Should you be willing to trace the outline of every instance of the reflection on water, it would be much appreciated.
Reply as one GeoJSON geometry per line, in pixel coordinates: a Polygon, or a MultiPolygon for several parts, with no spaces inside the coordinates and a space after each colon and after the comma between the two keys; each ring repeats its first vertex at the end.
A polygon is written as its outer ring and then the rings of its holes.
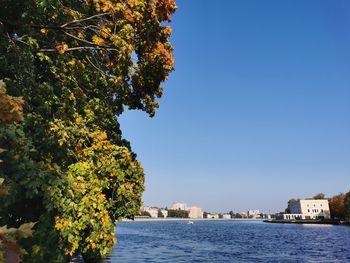
{"type": "Polygon", "coordinates": [[[196,221],[192,226],[185,222],[173,221],[171,222],[134,222],[118,223],[117,228],[118,243],[110,256],[104,263],[135,262],[350,262],[350,227],[321,225],[306,225],[272,224],[255,221],[196,221]]]}

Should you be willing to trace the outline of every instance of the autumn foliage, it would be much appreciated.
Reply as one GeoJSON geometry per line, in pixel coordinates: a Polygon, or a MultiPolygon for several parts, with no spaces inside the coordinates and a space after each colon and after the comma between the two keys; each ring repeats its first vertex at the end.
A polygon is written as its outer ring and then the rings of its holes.
{"type": "Polygon", "coordinates": [[[17,97],[9,96],[6,91],[5,84],[1,79],[0,82],[0,121],[5,124],[9,123],[18,122],[19,122],[23,120],[23,107],[22,109],[23,104],[23,100],[21,97],[17,97]]]}
{"type": "Polygon", "coordinates": [[[329,199],[329,205],[332,218],[336,218],[350,221],[350,191],[346,193],[341,193],[330,198],[329,199]]]}
{"type": "Polygon", "coordinates": [[[334,196],[329,199],[329,204],[332,218],[342,218],[344,214],[344,206],[345,194],[341,193],[342,194],[336,195],[334,196]]]}
{"type": "Polygon", "coordinates": [[[11,194],[4,197],[0,205],[0,225],[15,227],[31,222],[36,222],[33,237],[21,243],[28,252],[24,262],[66,262],[68,256],[81,252],[88,263],[108,255],[116,241],[114,221],[125,217],[131,218],[138,213],[142,204],[141,198],[144,188],[144,171],[128,141],[123,138],[118,120],[125,108],[142,110],[153,116],[159,106],[158,100],[163,94],[162,82],[166,81],[173,68],[174,60],[169,39],[172,31],[168,24],[177,7],[173,0],[104,0],[62,1],[30,0],[18,1],[2,0],[0,12],[0,78],[6,86],[7,91],[0,89],[0,121],[12,124],[0,130],[0,147],[9,150],[2,154],[4,162],[0,166],[0,175],[9,183],[11,194]]]}
{"type": "MultiPolygon", "coordinates": [[[[36,224],[31,222],[32,223],[25,223],[21,225],[17,228],[9,228],[5,225],[6,226],[0,226],[0,262],[11,262],[15,263],[20,261],[21,248],[17,243],[18,239],[31,237],[33,233],[32,227],[36,224]]],[[[6,91],[6,86],[4,82],[0,80],[0,127],[4,130],[8,129],[11,124],[17,123],[23,120],[23,114],[22,110],[23,102],[22,98],[18,97],[9,96],[6,91]]],[[[6,195],[9,195],[11,190],[10,186],[6,184],[5,179],[0,176],[0,198],[6,195]]],[[[0,148],[0,154],[6,152],[6,149],[0,148]]]]}

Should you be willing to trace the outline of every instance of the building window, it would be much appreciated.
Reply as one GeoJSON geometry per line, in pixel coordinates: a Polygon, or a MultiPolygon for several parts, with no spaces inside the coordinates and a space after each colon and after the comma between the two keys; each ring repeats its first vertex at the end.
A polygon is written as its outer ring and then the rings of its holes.
{"type": "Polygon", "coordinates": [[[308,209],[308,212],[310,212],[310,209],[308,209]]]}

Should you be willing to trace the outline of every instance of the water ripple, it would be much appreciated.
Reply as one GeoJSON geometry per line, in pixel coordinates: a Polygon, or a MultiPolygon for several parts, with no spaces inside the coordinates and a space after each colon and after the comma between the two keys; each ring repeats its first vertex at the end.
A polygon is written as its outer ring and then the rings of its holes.
{"type": "Polygon", "coordinates": [[[132,222],[118,223],[117,228],[118,243],[115,247],[113,252],[103,263],[151,262],[155,263],[162,262],[278,262],[303,262],[307,263],[318,262],[350,262],[350,228],[342,226],[297,225],[281,224],[272,224],[250,221],[197,221],[192,226],[182,222],[173,221],[171,222],[132,222]]]}

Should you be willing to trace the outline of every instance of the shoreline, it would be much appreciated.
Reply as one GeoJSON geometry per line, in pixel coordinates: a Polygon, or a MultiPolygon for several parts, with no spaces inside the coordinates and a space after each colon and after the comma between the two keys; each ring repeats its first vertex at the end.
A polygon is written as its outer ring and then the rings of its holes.
{"type": "Polygon", "coordinates": [[[278,220],[274,219],[276,220],[264,220],[263,222],[267,223],[284,224],[310,224],[329,225],[333,225],[346,226],[350,226],[350,224],[346,222],[343,222],[339,220],[330,219],[326,220],[278,220]]]}
{"type": "Polygon", "coordinates": [[[221,218],[217,219],[205,218],[196,218],[198,219],[190,218],[135,218],[134,220],[128,219],[123,219],[119,222],[153,222],[172,221],[263,221],[266,219],[262,219],[244,218],[241,219],[239,218],[225,219],[221,218]]]}

